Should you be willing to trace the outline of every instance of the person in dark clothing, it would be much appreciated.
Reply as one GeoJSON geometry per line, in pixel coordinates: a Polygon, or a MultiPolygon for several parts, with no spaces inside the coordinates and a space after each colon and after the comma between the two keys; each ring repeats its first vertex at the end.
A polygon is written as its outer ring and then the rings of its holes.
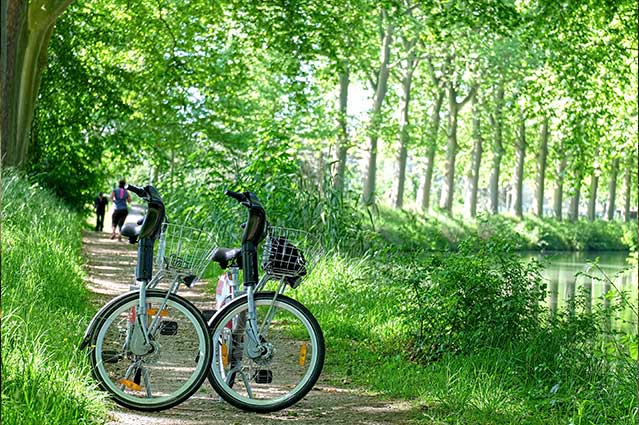
{"type": "Polygon", "coordinates": [[[124,189],[126,182],[120,179],[118,188],[113,190],[111,194],[111,200],[115,203],[115,208],[112,217],[112,222],[113,228],[111,238],[113,240],[116,236],[116,226],[118,229],[118,240],[122,242],[121,229],[128,214],[128,210],[127,203],[131,202],[130,194],[124,189]]]}
{"type": "Polygon", "coordinates": [[[101,191],[98,196],[94,202],[94,206],[96,213],[97,218],[96,221],[96,226],[95,231],[101,231],[103,230],[106,207],[108,203],[108,200],[101,191]]]}

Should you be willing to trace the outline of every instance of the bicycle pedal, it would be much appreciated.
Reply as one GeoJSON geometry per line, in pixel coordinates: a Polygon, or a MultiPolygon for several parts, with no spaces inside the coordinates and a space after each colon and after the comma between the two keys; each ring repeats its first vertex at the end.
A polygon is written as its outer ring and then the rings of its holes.
{"type": "Polygon", "coordinates": [[[104,363],[117,363],[121,358],[121,356],[119,352],[110,350],[105,350],[107,351],[102,351],[102,358],[104,363]]]}
{"type": "Polygon", "coordinates": [[[161,335],[172,336],[177,334],[178,327],[178,323],[174,321],[162,321],[160,327],[160,333],[161,335]]]}
{"type": "Polygon", "coordinates": [[[255,378],[255,382],[259,384],[270,384],[272,381],[272,371],[270,370],[258,370],[255,378]]]}

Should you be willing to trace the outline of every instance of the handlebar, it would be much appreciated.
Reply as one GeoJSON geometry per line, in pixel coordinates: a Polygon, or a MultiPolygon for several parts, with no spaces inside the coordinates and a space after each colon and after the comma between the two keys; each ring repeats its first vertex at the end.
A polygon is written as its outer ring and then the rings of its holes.
{"type": "Polygon", "coordinates": [[[266,222],[266,213],[261,203],[255,194],[251,192],[236,192],[229,190],[225,190],[224,194],[238,201],[239,203],[248,208],[248,219],[244,228],[244,232],[242,240],[243,244],[248,242],[249,243],[257,245],[263,238],[265,234],[266,222]]]}
{"type": "Polygon", "coordinates": [[[258,244],[263,240],[266,234],[267,223],[266,218],[266,213],[264,209],[256,195],[250,192],[243,192],[243,193],[226,190],[224,194],[236,200],[248,209],[248,218],[245,224],[242,239],[242,259],[244,270],[244,285],[252,285],[257,283],[258,279],[257,248],[258,244]]]}
{"type": "Polygon", "coordinates": [[[228,190],[225,190],[224,194],[236,200],[241,203],[246,201],[246,196],[244,193],[236,192],[228,190]]]}
{"type": "Polygon", "coordinates": [[[124,188],[131,191],[140,197],[143,198],[147,196],[147,194],[144,188],[130,184],[126,184],[124,188]]]}
{"type": "Polygon", "coordinates": [[[148,185],[143,188],[132,184],[126,184],[125,189],[129,190],[137,195],[148,203],[149,207],[145,215],[140,232],[139,237],[140,239],[147,238],[156,239],[160,236],[161,230],[161,226],[165,217],[165,207],[159,193],[155,187],[148,185]]]}

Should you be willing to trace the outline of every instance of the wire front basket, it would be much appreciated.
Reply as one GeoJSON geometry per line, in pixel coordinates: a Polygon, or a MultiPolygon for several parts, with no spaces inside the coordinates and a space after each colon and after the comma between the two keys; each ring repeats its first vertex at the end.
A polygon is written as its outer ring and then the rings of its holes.
{"type": "Polygon", "coordinates": [[[267,231],[267,235],[263,250],[262,263],[264,272],[273,278],[286,280],[293,288],[297,287],[303,278],[308,275],[319,260],[322,254],[321,243],[309,233],[304,231],[274,226],[270,226],[267,231]]]}
{"type": "Polygon", "coordinates": [[[158,266],[163,270],[185,275],[189,275],[199,279],[202,275],[208,264],[212,253],[216,246],[215,239],[211,233],[199,228],[170,223],[165,223],[160,239],[156,260],[158,266]]]}

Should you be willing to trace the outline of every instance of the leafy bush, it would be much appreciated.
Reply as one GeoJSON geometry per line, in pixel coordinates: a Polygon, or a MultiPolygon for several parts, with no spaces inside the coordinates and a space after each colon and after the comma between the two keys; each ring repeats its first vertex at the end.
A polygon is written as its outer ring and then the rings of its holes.
{"type": "Polygon", "coordinates": [[[497,347],[524,339],[539,328],[539,317],[542,311],[541,303],[545,296],[545,286],[542,282],[538,263],[532,262],[525,264],[513,254],[503,250],[502,245],[473,238],[461,243],[458,252],[429,256],[420,267],[421,280],[411,282],[412,288],[405,319],[408,326],[414,323],[412,357],[421,361],[437,359],[448,353],[469,353],[485,347],[497,347]]]}

